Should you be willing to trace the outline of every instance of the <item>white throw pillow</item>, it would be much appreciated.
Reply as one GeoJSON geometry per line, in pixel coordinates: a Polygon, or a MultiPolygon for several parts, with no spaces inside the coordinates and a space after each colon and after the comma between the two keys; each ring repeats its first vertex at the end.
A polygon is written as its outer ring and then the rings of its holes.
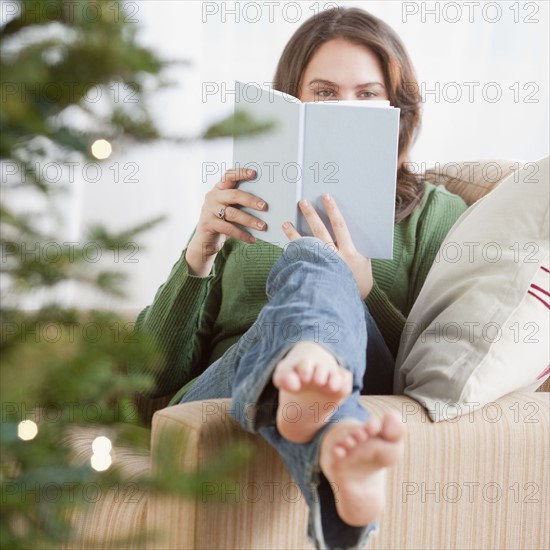
{"type": "Polygon", "coordinates": [[[549,192],[550,186],[549,157],[534,163],[526,163],[522,169],[512,174],[490,193],[472,205],[457,221],[443,242],[423,287],[408,317],[397,356],[394,383],[394,394],[405,394],[422,404],[433,421],[450,420],[479,408],[513,391],[537,389],[549,375],[550,352],[549,241],[549,192]]]}

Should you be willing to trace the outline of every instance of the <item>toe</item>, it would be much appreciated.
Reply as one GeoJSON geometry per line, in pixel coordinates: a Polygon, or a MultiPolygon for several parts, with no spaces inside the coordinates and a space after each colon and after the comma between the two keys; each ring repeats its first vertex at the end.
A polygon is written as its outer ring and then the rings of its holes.
{"type": "Polygon", "coordinates": [[[356,447],[358,442],[357,441],[351,434],[348,434],[341,440],[338,443],[343,446],[349,451],[356,447]]]}
{"type": "Polygon", "coordinates": [[[312,379],[314,372],[314,364],[309,361],[301,361],[294,369],[300,378],[303,383],[310,383],[312,379]]]}
{"type": "Polygon", "coordinates": [[[277,388],[288,391],[293,392],[299,391],[302,385],[301,380],[298,374],[292,370],[280,369],[274,373],[273,379],[273,383],[277,388]]]}
{"type": "Polygon", "coordinates": [[[357,443],[360,443],[368,439],[368,437],[363,427],[364,426],[361,426],[354,430],[350,435],[355,439],[357,443]]]}
{"type": "Polygon", "coordinates": [[[353,390],[353,376],[351,372],[346,370],[342,374],[342,391],[347,395],[351,394],[353,390]]]}
{"type": "Polygon", "coordinates": [[[398,441],[404,436],[406,429],[404,425],[398,412],[397,411],[393,411],[386,414],[383,420],[381,428],[381,434],[383,438],[389,441],[398,441]]]}
{"type": "Polygon", "coordinates": [[[275,370],[272,377],[272,382],[275,386],[275,387],[279,388],[281,383],[281,380],[285,377],[286,371],[279,366],[275,369],[275,370]]]}
{"type": "Polygon", "coordinates": [[[329,370],[326,365],[320,364],[316,364],[313,375],[312,380],[316,385],[320,386],[324,386],[327,382],[329,375],[329,370]]]}
{"type": "Polygon", "coordinates": [[[336,372],[332,372],[328,377],[327,386],[331,391],[335,393],[340,391],[344,389],[345,381],[344,377],[340,373],[336,372]]]}
{"type": "Polygon", "coordinates": [[[353,381],[351,372],[350,372],[340,367],[337,370],[332,372],[329,380],[330,388],[345,395],[349,395],[352,391],[353,381]]]}
{"type": "Polygon", "coordinates": [[[375,417],[371,417],[364,426],[364,428],[368,436],[373,437],[379,434],[381,428],[381,424],[379,420],[375,417]]]}
{"type": "Polygon", "coordinates": [[[340,460],[345,458],[346,457],[348,453],[347,449],[343,446],[339,444],[335,444],[332,450],[332,453],[333,457],[340,460]]]}

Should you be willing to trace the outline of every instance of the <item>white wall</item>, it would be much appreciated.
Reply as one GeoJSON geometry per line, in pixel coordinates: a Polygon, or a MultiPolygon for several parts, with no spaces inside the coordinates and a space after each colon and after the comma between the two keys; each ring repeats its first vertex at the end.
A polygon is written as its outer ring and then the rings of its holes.
{"type": "MultiPolygon", "coordinates": [[[[415,64],[418,79],[430,91],[439,85],[440,95],[426,94],[422,132],[413,152],[413,161],[430,165],[436,162],[485,159],[490,157],[535,160],[548,154],[548,2],[389,2],[341,2],[337,4],[361,6],[389,23],[401,36],[415,64]],[[502,97],[492,103],[492,94],[500,90],[502,97]],[[454,101],[457,90],[463,94],[460,100],[454,101]],[[428,12],[439,7],[438,14],[428,12]]],[[[300,24],[317,10],[335,2],[199,2],[158,0],[129,2],[139,8],[134,18],[142,25],[141,39],[169,59],[188,59],[193,65],[173,69],[169,75],[177,85],[154,96],[152,107],[161,128],[168,135],[194,135],[219,118],[232,112],[231,94],[201,97],[204,83],[231,87],[234,80],[270,82],[282,48],[300,24]],[[238,4],[239,22],[234,14],[221,11],[238,4]],[[274,23],[269,23],[271,5],[274,23]]],[[[98,220],[119,229],[164,212],[169,220],[142,239],[147,248],[134,255],[135,264],[122,261],[130,253],[122,251],[118,264],[105,252],[103,266],[124,270],[129,275],[128,300],[106,301],[82,292],[72,294],[78,305],[140,308],[148,304],[178,258],[197,220],[204,194],[219,178],[202,179],[202,162],[231,162],[231,142],[185,145],[155,144],[118,151],[104,163],[103,177],[96,183],[81,180],[73,215],[80,227],[98,220]],[[119,182],[115,182],[112,168],[118,161],[120,169],[119,182]],[[137,170],[133,182],[127,181],[134,166],[137,170]]]]}

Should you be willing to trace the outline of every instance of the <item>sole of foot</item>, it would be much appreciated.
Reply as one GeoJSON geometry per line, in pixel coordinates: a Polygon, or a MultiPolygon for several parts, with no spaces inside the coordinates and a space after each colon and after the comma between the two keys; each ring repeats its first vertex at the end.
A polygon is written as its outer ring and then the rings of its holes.
{"type": "Polygon", "coordinates": [[[395,463],[401,456],[403,452],[406,427],[396,410],[385,414],[382,421],[371,417],[364,425],[352,419],[343,421],[327,431],[322,440],[320,454],[320,467],[331,484],[334,492],[337,511],[341,519],[346,523],[353,526],[366,526],[377,518],[385,506],[386,474],[387,468],[395,463]]]}
{"type": "Polygon", "coordinates": [[[352,388],[352,374],[338,363],[334,356],[323,346],[314,342],[298,342],[276,366],[272,379],[273,383],[279,390],[279,403],[277,411],[276,423],[279,433],[288,440],[297,443],[307,443],[330,419],[341,403],[350,395],[352,388]]]}

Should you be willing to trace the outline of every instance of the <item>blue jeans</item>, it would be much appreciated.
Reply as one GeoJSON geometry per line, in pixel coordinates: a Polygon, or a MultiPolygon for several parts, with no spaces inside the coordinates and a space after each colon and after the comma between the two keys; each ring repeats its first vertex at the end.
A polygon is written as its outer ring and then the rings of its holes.
{"type": "Polygon", "coordinates": [[[348,417],[365,422],[371,414],[359,403],[367,364],[373,365],[380,377],[392,386],[394,359],[361,296],[351,271],[342,259],[321,241],[313,237],[303,237],[290,243],[274,265],[268,277],[266,290],[269,301],[248,331],[198,378],[181,402],[232,397],[231,414],[245,430],[260,434],[277,450],[304,495],[309,508],[308,535],[318,548],[349,548],[364,547],[370,534],[377,526],[376,521],[364,527],[348,526],[337,514],[332,488],[318,466],[321,439],[332,424],[348,417]],[[311,442],[304,444],[292,443],[281,436],[275,426],[278,392],[271,381],[275,366],[297,342],[304,340],[314,341],[327,348],[344,368],[350,370],[353,376],[352,393],[335,411],[329,422],[323,424],[311,442]]]}

